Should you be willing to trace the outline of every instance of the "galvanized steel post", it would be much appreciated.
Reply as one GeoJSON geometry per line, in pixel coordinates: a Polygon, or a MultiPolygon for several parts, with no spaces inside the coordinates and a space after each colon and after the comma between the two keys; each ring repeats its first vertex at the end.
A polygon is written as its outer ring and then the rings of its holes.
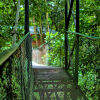
{"type": "MultiPolygon", "coordinates": [[[[79,35],[76,35],[76,45],[75,58],[75,82],[77,86],[78,84],[78,73],[79,59],[79,35]]],[[[76,0],[76,32],[79,32],[79,0],[76,0]]]]}
{"type": "Polygon", "coordinates": [[[68,30],[67,17],[67,1],[65,0],[65,69],[68,69],[68,35],[67,30],[68,30]]]}
{"type": "Polygon", "coordinates": [[[26,35],[29,31],[29,0],[25,0],[25,33],[26,35]]]}

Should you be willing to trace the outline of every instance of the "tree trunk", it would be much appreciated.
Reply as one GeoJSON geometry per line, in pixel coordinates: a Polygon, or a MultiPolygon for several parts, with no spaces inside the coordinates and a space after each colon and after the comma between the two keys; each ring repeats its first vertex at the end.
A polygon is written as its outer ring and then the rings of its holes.
{"type": "Polygon", "coordinates": [[[36,29],[35,17],[36,16],[33,16],[33,20],[34,32],[36,40],[36,46],[38,46],[38,41],[36,29]]]}
{"type": "MultiPolygon", "coordinates": [[[[49,19],[48,11],[46,13],[46,32],[49,32],[49,28],[48,17],[49,19]]],[[[45,0],[45,3],[47,3],[47,0],[45,0]]]]}
{"type": "Polygon", "coordinates": [[[48,12],[46,12],[46,32],[49,32],[49,28],[48,17],[48,12]]]}
{"type": "Polygon", "coordinates": [[[42,25],[41,14],[40,16],[39,24],[40,28],[40,39],[42,45],[43,43],[43,38],[42,29],[42,25]]]}
{"type": "Polygon", "coordinates": [[[15,24],[13,32],[14,33],[13,38],[13,46],[16,42],[16,38],[17,34],[15,33],[17,33],[17,29],[19,17],[20,4],[20,0],[18,0],[17,10],[16,15],[15,24]]]}

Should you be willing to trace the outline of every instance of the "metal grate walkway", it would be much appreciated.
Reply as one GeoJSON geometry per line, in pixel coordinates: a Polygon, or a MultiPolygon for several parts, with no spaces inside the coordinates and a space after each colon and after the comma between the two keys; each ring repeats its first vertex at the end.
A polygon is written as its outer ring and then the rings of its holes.
{"type": "Polygon", "coordinates": [[[66,74],[62,68],[54,67],[43,66],[35,65],[37,66],[33,66],[34,72],[34,80],[35,78],[34,83],[35,81],[34,86],[34,96],[35,100],[87,100],[83,97],[85,96],[80,92],[80,89],[76,89],[73,81],[68,74],[66,74]]]}

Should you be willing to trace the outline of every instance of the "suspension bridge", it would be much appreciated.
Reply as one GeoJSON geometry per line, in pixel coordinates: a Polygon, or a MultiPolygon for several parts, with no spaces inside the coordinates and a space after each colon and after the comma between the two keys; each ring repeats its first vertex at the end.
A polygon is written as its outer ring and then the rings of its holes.
{"type": "MultiPolygon", "coordinates": [[[[28,0],[26,0],[25,5],[25,36],[19,40],[19,42],[14,45],[8,50],[7,50],[0,54],[0,74],[1,82],[3,82],[5,88],[6,97],[5,100],[15,100],[15,95],[13,92],[13,90],[14,86],[15,86],[15,90],[19,91],[20,95],[20,100],[87,100],[87,99],[83,92],[78,85],[78,79],[79,59],[79,42],[80,44],[79,38],[82,37],[88,39],[96,40],[100,40],[100,38],[96,37],[87,36],[82,34],[83,33],[79,33],[79,0],[76,0],[76,32],[69,32],[68,29],[70,18],[72,13],[73,1],[74,0],[71,0],[69,12],[68,16],[67,13],[67,3],[66,1],[65,10],[65,38],[63,48],[61,45],[59,51],[55,51],[58,52],[64,48],[64,55],[63,60],[61,57],[61,63],[65,63],[63,67],[62,64],[59,67],[55,66],[50,66],[50,60],[48,65],[42,65],[38,64],[32,65],[32,40],[29,31],[29,4],[28,0]],[[72,68],[73,76],[70,75],[69,70],[69,66],[71,66],[71,59],[73,52],[74,48],[70,53],[68,42],[68,33],[76,35],[75,46],[73,45],[75,48],[75,67],[72,68]],[[17,88],[14,83],[15,80],[18,86],[17,88]],[[14,75],[17,78],[15,79],[14,80],[14,75]],[[6,81],[6,83],[4,83],[5,79],[6,81]],[[69,51],[69,56],[68,54],[69,51]]],[[[43,48],[43,45],[48,44],[49,52],[52,52],[53,48],[52,50],[53,47],[49,48],[49,43],[55,40],[56,43],[56,37],[55,37],[47,43],[44,44],[40,47],[37,49],[43,48]]],[[[60,35],[62,34],[58,34],[58,36],[60,35]]]]}

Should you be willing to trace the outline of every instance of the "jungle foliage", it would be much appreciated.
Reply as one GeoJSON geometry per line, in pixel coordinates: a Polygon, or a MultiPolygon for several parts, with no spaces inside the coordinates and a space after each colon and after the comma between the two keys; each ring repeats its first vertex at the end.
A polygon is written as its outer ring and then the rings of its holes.
{"type": "MultiPolygon", "coordinates": [[[[79,72],[78,70],[79,76],[79,83],[78,83],[81,88],[89,100],[99,100],[100,96],[100,58],[100,49],[99,51],[100,45],[100,40],[94,40],[83,37],[80,37],[79,48],[80,48],[79,53],[79,72]]],[[[60,33],[52,34],[46,34],[46,41],[50,43],[48,43],[49,47],[49,64],[55,66],[60,66],[64,67],[64,59],[65,55],[64,46],[64,18],[63,14],[60,14],[61,13],[65,13],[64,12],[64,6],[62,6],[59,3],[57,6],[57,1],[56,4],[56,9],[58,8],[59,9],[55,11],[59,12],[58,16],[57,17],[56,16],[57,20],[52,21],[54,22],[55,21],[55,29],[60,33]],[[59,11],[59,10],[63,9],[62,11],[59,11]],[[62,7],[60,8],[59,5],[62,7]],[[59,14],[61,15],[59,17],[59,14]],[[62,18],[63,20],[61,20],[62,18]],[[61,23],[62,21],[63,23],[61,23]]],[[[87,0],[82,0],[84,1],[80,1],[80,31],[81,33],[89,36],[100,37],[100,17],[100,4],[98,0],[97,1],[91,0],[93,1],[87,0]]],[[[73,53],[73,54],[74,55],[70,54],[75,48],[75,43],[76,39],[75,36],[77,35],[69,33],[68,38],[69,44],[69,70],[73,77],[73,73],[75,68],[75,49],[73,53]]],[[[73,15],[72,13],[69,29],[69,31],[75,31],[75,24],[73,18],[74,17],[75,19],[75,3],[74,1],[73,15]]],[[[60,3],[62,4],[61,1],[60,3]]],[[[55,19],[54,16],[53,18],[55,19]]]]}
{"type": "MultiPolygon", "coordinates": [[[[30,26],[34,26],[35,25],[40,27],[40,32],[42,31],[42,27],[51,27],[49,28],[58,31],[55,34],[46,32],[46,36],[45,41],[48,42],[50,41],[49,46],[49,64],[52,65],[64,67],[64,60],[65,54],[64,47],[64,43],[65,23],[65,0],[30,0],[29,4],[30,6],[30,26]],[[35,22],[33,24],[33,17],[35,18],[35,22]],[[48,12],[48,19],[46,16],[48,12]],[[52,38],[56,38],[52,40],[51,41],[52,38]]],[[[98,40],[93,40],[82,37],[80,37],[80,41],[79,44],[80,48],[79,57],[79,84],[81,88],[86,95],[89,100],[98,100],[100,97],[100,41],[98,40]]],[[[0,52],[1,52],[11,47],[12,43],[13,32],[15,24],[16,15],[18,0],[4,0],[0,1],[0,52]]],[[[80,0],[80,33],[84,34],[89,36],[100,37],[100,1],[98,0],[80,0]]],[[[17,32],[17,42],[24,34],[24,0],[20,0],[20,8],[17,32]]],[[[73,18],[75,18],[76,14],[75,6],[76,2],[74,2],[73,13],[70,20],[69,31],[75,31],[75,23],[73,18]]],[[[70,34],[68,35],[69,41],[69,49],[70,53],[71,51],[74,47],[75,43],[75,34],[68,33],[70,34]]],[[[74,70],[75,62],[75,49],[71,58],[70,57],[71,62],[70,65],[69,70],[73,77],[72,71],[74,70]]],[[[4,92],[6,91],[3,86],[4,83],[6,87],[6,76],[4,76],[5,81],[1,84],[1,78],[0,81],[0,92],[3,90],[2,94],[0,93],[0,98],[4,98],[5,94],[4,92]]],[[[14,76],[14,80],[15,87],[14,92],[19,99],[20,96],[18,92],[19,87],[17,83],[15,82],[16,78],[16,76],[14,76]]],[[[42,39],[43,38],[42,33],[41,34],[40,38],[42,39]]],[[[37,37],[33,37],[35,41],[37,37]]]]}

